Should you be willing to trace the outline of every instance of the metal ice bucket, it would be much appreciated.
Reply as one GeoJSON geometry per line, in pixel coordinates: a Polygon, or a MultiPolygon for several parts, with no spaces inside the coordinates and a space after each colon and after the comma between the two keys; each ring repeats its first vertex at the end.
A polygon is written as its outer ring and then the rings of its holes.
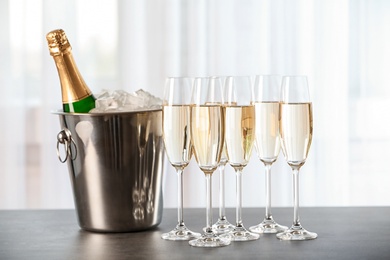
{"type": "Polygon", "coordinates": [[[60,161],[67,162],[79,224],[82,229],[90,231],[103,232],[128,232],[148,229],[156,226],[161,222],[163,206],[162,189],[162,175],[164,151],[162,141],[162,111],[157,109],[152,111],[107,113],[101,114],[85,114],[54,112],[59,115],[62,130],[57,136],[57,153],[60,161]]]}

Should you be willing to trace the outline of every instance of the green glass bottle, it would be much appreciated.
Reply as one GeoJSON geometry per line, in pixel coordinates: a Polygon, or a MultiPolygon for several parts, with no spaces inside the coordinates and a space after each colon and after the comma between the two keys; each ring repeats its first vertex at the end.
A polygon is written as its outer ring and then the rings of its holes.
{"type": "Polygon", "coordinates": [[[54,60],[56,65],[61,85],[62,95],[63,111],[73,113],[87,113],[95,107],[95,99],[91,91],[83,79],[77,67],[72,54],[72,49],[65,33],[62,29],[50,31],[46,36],[50,53],[54,60]]]}

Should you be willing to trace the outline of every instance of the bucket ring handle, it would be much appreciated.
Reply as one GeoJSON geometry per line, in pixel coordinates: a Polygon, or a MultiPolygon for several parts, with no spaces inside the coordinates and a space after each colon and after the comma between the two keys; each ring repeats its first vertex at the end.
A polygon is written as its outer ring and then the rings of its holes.
{"type": "Polygon", "coordinates": [[[67,161],[68,157],[72,159],[70,160],[75,160],[77,156],[77,148],[75,143],[71,135],[71,131],[66,128],[65,128],[57,134],[57,150],[56,148],[58,158],[61,163],[65,163],[67,161]],[[59,145],[62,144],[63,144],[65,148],[65,154],[66,154],[64,159],[62,159],[59,150],[59,145]],[[73,157],[72,155],[72,151],[71,146],[73,145],[75,153],[73,157]]]}

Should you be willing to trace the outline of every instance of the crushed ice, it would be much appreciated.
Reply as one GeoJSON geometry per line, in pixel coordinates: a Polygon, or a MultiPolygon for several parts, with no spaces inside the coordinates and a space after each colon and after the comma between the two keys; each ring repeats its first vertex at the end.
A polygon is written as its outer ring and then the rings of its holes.
{"type": "Polygon", "coordinates": [[[99,94],[95,95],[96,100],[95,103],[95,108],[90,111],[90,113],[98,113],[117,112],[121,112],[140,111],[149,110],[160,109],[162,104],[162,100],[154,96],[148,92],[140,89],[133,93],[129,93],[123,90],[102,90],[99,94]]]}

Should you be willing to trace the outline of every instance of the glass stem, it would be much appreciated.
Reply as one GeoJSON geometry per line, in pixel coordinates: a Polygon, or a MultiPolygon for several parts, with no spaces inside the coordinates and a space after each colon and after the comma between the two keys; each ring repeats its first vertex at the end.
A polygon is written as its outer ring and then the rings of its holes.
{"type": "Polygon", "coordinates": [[[269,220],[272,216],[271,209],[271,168],[272,164],[267,164],[269,163],[265,164],[265,181],[266,199],[265,218],[269,220]]]}
{"type": "Polygon", "coordinates": [[[293,225],[296,226],[300,226],[298,210],[299,210],[299,169],[295,169],[297,168],[293,169],[293,194],[294,212],[294,216],[293,225]]]}
{"type": "Polygon", "coordinates": [[[206,231],[207,233],[211,233],[212,231],[212,211],[211,213],[212,207],[212,193],[211,178],[211,174],[205,174],[206,180],[206,205],[206,222],[207,220],[206,227],[206,231]]]}
{"type": "Polygon", "coordinates": [[[183,213],[183,174],[183,170],[181,169],[177,169],[178,185],[177,191],[178,193],[178,226],[184,226],[183,213]]]}
{"type": "Polygon", "coordinates": [[[220,202],[219,211],[219,218],[220,220],[224,220],[226,219],[225,206],[225,197],[224,172],[225,165],[223,164],[222,164],[218,166],[219,172],[219,204],[220,202]]]}
{"type": "Polygon", "coordinates": [[[237,227],[241,227],[243,226],[242,221],[242,170],[240,169],[238,170],[236,170],[236,203],[237,207],[236,210],[236,225],[237,227]]]}

